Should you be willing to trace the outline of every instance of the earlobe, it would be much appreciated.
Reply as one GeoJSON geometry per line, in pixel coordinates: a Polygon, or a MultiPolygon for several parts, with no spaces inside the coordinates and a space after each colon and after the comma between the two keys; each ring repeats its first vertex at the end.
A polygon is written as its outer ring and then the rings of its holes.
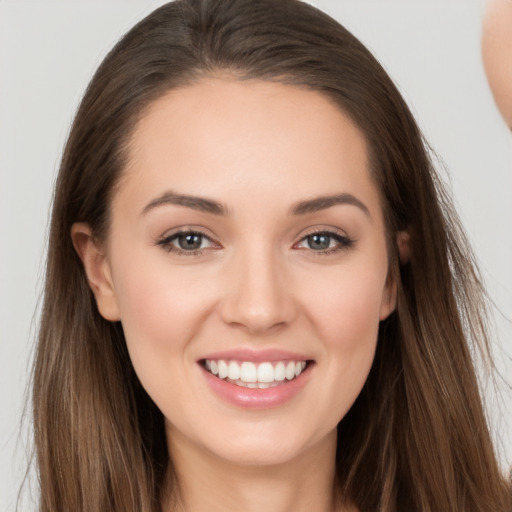
{"type": "MultiPolygon", "coordinates": [[[[397,277],[394,272],[390,269],[385,286],[382,303],[380,317],[381,321],[385,319],[396,309],[397,295],[397,277]]],[[[396,240],[400,265],[405,265],[410,261],[411,255],[411,239],[410,234],[406,231],[399,231],[396,236],[396,240]]],[[[396,273],[399,273],[398,269],[396,269],[396,273]]]]}
{"type": "Polygon", "coordinates": [[[116,321],[120,320],[120,314],[115,291],[111,275],[109,263],[104,250],[93,237],[92,231],[89,225],[85,223],[74,223],[71,229],[71,236],[74,247],[83,264],[90,287],[94,294],[99,312],[107,320],[112,321],[116,321]]]}
{"type": "Polygon", "coordinates": [[[397,287],[396,280],[391,270],[387,278],[383,295],[380,314],[380,321],[384,320],[394,311],[396,307],[397,295],[397,287]]]}

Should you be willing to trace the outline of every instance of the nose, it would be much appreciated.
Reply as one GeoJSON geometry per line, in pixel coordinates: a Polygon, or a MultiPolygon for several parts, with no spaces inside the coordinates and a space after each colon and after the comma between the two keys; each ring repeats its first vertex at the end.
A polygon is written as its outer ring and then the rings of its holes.
{"type": "Polygon", "coordinates": [[[270,248],[248,251],[235,257],[227,271],[225,287],[226,292],[220,305],[220,313],[223,321],[233,327],[241,329],[252,335],[265,335],[273,332],[293,322],[297,314],[297,306],[294,300],[292,287],[285,264],[270,248]]]}

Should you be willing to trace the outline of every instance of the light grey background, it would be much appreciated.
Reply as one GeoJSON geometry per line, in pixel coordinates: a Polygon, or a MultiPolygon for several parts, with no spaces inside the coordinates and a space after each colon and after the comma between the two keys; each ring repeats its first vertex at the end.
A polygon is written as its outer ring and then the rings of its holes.
{"type": "MultiPolygon", "coordinates": [[[[0,5],[0,511],[14,510],[14,502],[26,466],[28,433],[20,434],[20,425],[37,321],[36,306],[41,287],[47,219],[53,183],[63,144],[75,109],[89,79],[106,52],[125,31],[162,1],[124,0],[79,1],[69,0],[4,0],[0,5]]],[[[502,313],[497,316],[496,356],[501,370],[510,383],[512,379],[512,224],[512,137],[498,114],[487,86],[480,59],[479,41],[482,0],[317,0],[314,4],[333,15],[365,42],[381,61],[398,84],[428,138],[447,166],[459,211],[473,243],[491,294],[502,313]]],[[[503,464],[512,463],[512,426],[505,421],[511,410],[511,400],[498,407],[490,394],[488,400],[495,429],[501,436],[500,452],[503,464]]],[[[21,510],[34,510],[33,506],[25,505],[21,510]]]]}

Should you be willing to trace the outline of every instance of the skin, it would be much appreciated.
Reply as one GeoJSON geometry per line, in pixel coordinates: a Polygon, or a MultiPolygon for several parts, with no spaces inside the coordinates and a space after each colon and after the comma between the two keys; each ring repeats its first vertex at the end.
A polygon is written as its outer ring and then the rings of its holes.
{"type": "Polygon", "coordinates": [[[508,126],[512,129],[512,0],[488,0],[483,22],[482,45],[482,53],[486,74],[497,105],[508,126]]]}
{"type": "Polygon", "coordinates": [[[341,505],[334,486],[336,426],[356,399],[369,373],[375,350],[379,323],[395,309],[396,285],[389,276],[386,238],[378,191],[370,176],[365,139],[349,118],[320,93],[284,85],[255,81],[240,82],[213,77],[168,93],[151,106],[133,134],[128,166],[113,199],[111,229],[106,243],[96,244],[86,223],[73,225],[72,239],[83,261],[101,314],[107,319],[122,322],[131,359],[143,385],[166,418],[169,449],[180,484],[184,511],[314,511],[352,510],[341,505]],[[207,386],[198,360],[210,352],[237,348],[293,350],[314,361],[306,384],[292,399],[276,407],[252,410],[225,402],[207,386]],[[217,215],[174,204],[148,205],[168,191],[213,199],[225,205],[228,215],[217,215]],[[158,243],[179,229],[202,230],[212,241],[203,238],[201,253],[180,254],[158,243]],[[289,211],[297,202],[341,193],[354,195],[365,207],[341,203],[309,214],[293,215],[289,211]],[[354,241],[346,247],[331,237],[329,245],[339,251],[322,254],[306,236],[316,231],[334,231],[354,241]]]}

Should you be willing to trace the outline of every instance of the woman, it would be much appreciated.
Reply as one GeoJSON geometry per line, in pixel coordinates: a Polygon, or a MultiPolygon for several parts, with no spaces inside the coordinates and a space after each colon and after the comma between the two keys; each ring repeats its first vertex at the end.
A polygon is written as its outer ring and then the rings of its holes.
{"type": "Polygon", "coordinates": [[[85,94],[66,145],[55,192],[44,303],[34,377],[34,421],[42,510],[383,510],[509,511],[510,492],[498,469],[481,404],[470,351],[474,345],[486,352],[481,286],[458,221],[434,173],[419,130],[392,82],[369,52],[340,25],[308,5],[292,0],[187,0],[164,5],[132,29],[105,58],[85,94]]]}

